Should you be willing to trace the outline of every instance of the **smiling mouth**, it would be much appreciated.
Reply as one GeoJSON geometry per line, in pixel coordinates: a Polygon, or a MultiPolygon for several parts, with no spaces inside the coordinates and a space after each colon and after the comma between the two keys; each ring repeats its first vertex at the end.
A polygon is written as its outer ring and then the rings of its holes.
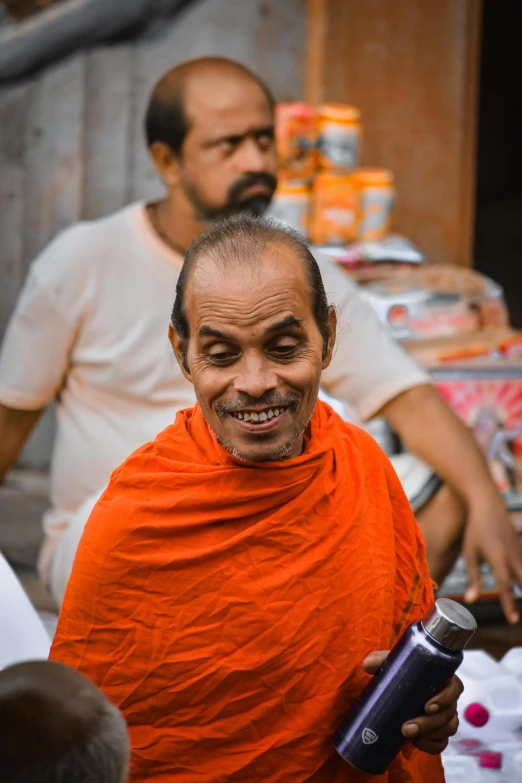
{"type": "Polygon", "coordinates": [[[258,411],[247,410],[237,411],[231,413],[232,416],[246,422],[253,423],[257,423],[261,424],[268,421],[276,418],[282,415],[285,411],[286,407],[278,406],[280,407],[269,408],[258,411]]]}

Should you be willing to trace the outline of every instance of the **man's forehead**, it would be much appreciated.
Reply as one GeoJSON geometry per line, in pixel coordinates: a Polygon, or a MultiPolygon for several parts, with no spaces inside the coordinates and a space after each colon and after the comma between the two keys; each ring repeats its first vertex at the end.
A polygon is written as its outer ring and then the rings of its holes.
{"type": "Polygon", "coordinates": [[[262,125],[270,124],[273,120],[273,111],[267,97],[261,88],[254,80],[244,76],[230,78],[215,76],[205,80],[196,80],[187,85],[185,93],[185,108],[188,118],[194,125],[196,130],[202,130],[218,135],[221,129],[216,124],[223,125],[223,130],[232,134],[246,131],[245,123],[254,120],[262,125]]]}
{"type": "Polygon", "coordinates": [[[280,318],[282,311],[301,320],[311,314],[309,284],[303,264],[290,253],[285,262],[276,256],[265,256],[258,261],[226,265],[210,259],[197,264],[187,288],[187,314],[194,327],[213,320],[222,323],[231,320],[250,325],[280,318]]]}
{"type": "Polygon", "coordinates": [[[200,291],[213,287],[234,287],[250,289],[254,283],[269,286],[289,285],[308,292],[309,282],[304,262],[295,249],[279,241],[275,241],[262,248],[250,242],[246,243],[244,250],[237,246],[215,254],[211,251],[202,255],[195,260],[192,273],[189,278],[193,292],[200,291]]]}

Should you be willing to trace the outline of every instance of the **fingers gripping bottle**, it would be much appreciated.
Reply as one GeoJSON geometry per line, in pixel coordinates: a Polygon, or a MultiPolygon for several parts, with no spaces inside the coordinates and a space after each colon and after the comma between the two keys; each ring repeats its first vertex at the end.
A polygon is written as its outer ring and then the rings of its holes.
{"type": "Polygon", "coordinates": [[[459,604],[446,598],[439,598],[421,621],[412,623],[402,635],[335,733],[333,739],[334,745],[339,754],[354,767],[368,774],[383,774],[406,741],[402,733],[403,723],[425,714],[425,703],[442,691],[463,660],[463,649],[476,630],[476,622],[471,613],[459,604]]]}

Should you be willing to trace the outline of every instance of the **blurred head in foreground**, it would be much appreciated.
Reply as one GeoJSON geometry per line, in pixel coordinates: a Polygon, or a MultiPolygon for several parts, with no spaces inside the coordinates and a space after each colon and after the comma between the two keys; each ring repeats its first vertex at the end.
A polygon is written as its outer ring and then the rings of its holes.
{"type": "Polygon", "coordinates": [[[20,663],[0,671],[0,780],[12,783],[124,783],[127,779],[129,756],[129,743],[125,721],[117,708],[111,704],[99,689],[77,671],[59,663],[44,661],[20,663]]]}

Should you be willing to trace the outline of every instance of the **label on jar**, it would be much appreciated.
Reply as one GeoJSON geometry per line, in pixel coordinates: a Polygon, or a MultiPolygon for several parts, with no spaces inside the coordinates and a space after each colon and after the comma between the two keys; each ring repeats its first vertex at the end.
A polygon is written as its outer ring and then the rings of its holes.
{"type": "Polygon", "coordinates": [[[282,199],[275,198],[266,214],[267,216],[280,223],[298,231],[306,237],[308,229],[308,222],[309,202],[304,199],[288,199],[283,197],[282,199]]]}
{"type": "Polygon", "coordinates": [[[333,167],[349,170],[354,170],[357,164],[360,133],[358,127],[341,128],[337,125],[324,125],[321,130],[318,142],[318,148],[320,152],[328,161],[333,167]]]}
{"type": "Polygon", "coordinates": [[[367,187],[362,190],[360,197],[360,204],[361,218],[359,226],[359,235],[361,239],[375,239],[383,237],[387,233],[391,213],[393,206],[394,198],[393,189],[384,187],[367,187]]]}

